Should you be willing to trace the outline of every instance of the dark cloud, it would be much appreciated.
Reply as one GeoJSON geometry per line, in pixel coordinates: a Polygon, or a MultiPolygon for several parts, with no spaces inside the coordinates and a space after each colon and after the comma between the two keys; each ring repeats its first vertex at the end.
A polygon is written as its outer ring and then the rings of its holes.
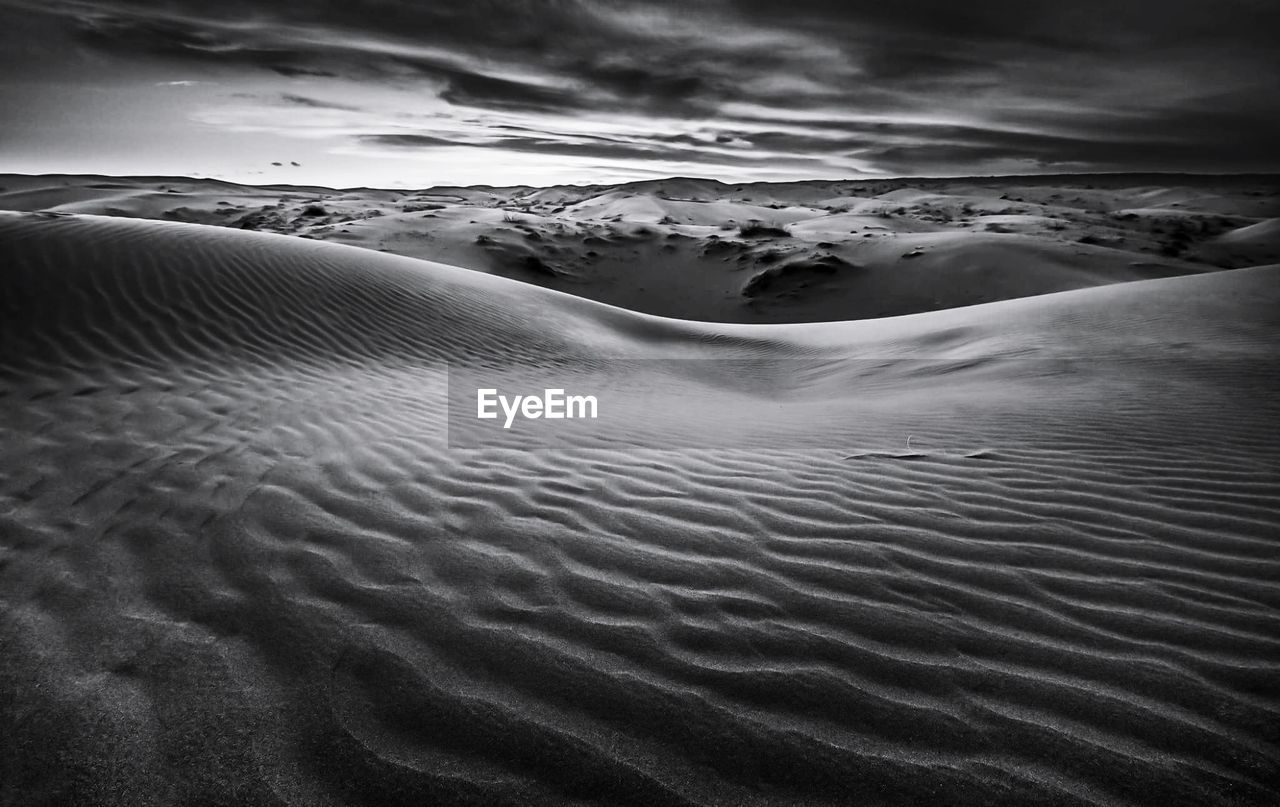
{"type": "Polygon", "coordinates": [[[683,105],[697,105],[700,100],[722,98],[732,93],[722,89],[718,90],[709,70],[694,70],[669,67],[665,69],[627,62],[615,55],[610,61],[583,58],[565,66],[566,71],[590,86],[597,88],[614,97],[651,108],[666,109],[678,109],[683,105]]]}
{"type": "Polygon", "coordinates": [[[426,67],[423,72],[428,75],[436,75],[446,82],[445,88],[439,96],[452,104],[502,110],[547,111],[558,111],[571,110],[585,107],[582,97],[567,89],[548,88],[508,79],[488,76],[479,73],[426,67]]]}
{"type": "Polygon", "coordinates": [[[368,144],[404,148],[416,148],[449,147],[465,144],[461,142],[431,135],[419,134],[368,134],[358,136],[359,140],[368,144]]]}
{"type": "MultiPolygon", "coordinates": [[[[682,142],[691,146],[706,146],[705,142],[693,138],[675,137],[656,137],[639,141],[614,140],[603,137],[582,137],[503,135],[478,141],[455,140],[435,135],[417,134],[371,134],[358,137],[361,142],[373,145],[415,149],[428,149],[463,146],[532,154],[555,155],[598,158],[616,160],[661,161],[678,161],[707,156],[692,148],[681,148],[682,142]]],[[[773,158],[768,156],[745,153],[716,155],[719,164],[746,164],[773,158]]]]}
{"type": "Polygon", "coordinates": [[[743,15],[763,25],[788,26],[866,39],[890,39],[894,49],[906,42],[930,42],[947,47],[962,42],[988,47],[1010,44],[1020,49],[1041,48],[1096,52],[1216,41],[1271,48],[1280,11],[1270,0],[1167,0],[1158,4],[1109,0],[1075,0],[1071,2],[1032,2],[1028,0],[985,0],[960,4],[951,0],[898,0],[894,2],[870,2],[863,0],[790,0],[784,4],[765,0],[736,0],[731,4],[743,15]]]}
{"type": "MultiPolygon", "coordinates": [[[[1274,170],[1280,166],[1273,145],[1280,130],[1280,55],[1272,40],[1280,25],[1280,5],[1266,0],[1179,0],[1164,3],[911,0],[868,2],[857,0],[655,0],[475,0],[453,3],[400,0],[278,0],[267,5],[247,0],[142,2],[138,0],[8,0],[9,7],[60,19],[82,44],[110,57],[248,71],[301,83],[332,80],[384,87],[453,106],[460,135],[425,124],[423,133],[388,134],[379,120],[350,135],[359,143],[406,148],[464,144],[531,153],[629,161],[679,160],[723,164],[822,159],[831,167],[862,167],[902,173],[983,171],[986,166],[1014,161],[1052,169],[1274,170]],[[609,124],[630,120],[631,132],[594,137],[559,123],[594,119],[609,124]],[[474,122],[474,115],[526,116],[519,132],[491,119],[474,122]],[[652,131],[682,121],[679,132],[652,131]]],[[[368,108],[284,91],[281,103],[357,114],[368,108]]]]}
{"type": "Polygon", "coordinates": [[[355,112],[360,111],[360,108],[355,106],[325,101],[300,95],[285,93],[281,95],[281,99],[287,103],[311,108],[326,109],[355,112]]]}
{"type": "Polygon", "coordinates": [[[293,66],[283,65],[269,65],[268,68],[274,72],[287,77],[321,77],[336,78],[337,74],[330,71],[293,66]]]}

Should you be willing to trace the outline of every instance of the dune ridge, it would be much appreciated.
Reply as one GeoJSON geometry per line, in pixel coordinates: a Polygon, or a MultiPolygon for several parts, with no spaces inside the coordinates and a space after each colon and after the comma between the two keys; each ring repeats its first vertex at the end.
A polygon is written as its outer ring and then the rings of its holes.
{"type": "Polygon", "coordinates": [[[1269,805],[1280,799],[1280,458],[1279,265],[1150,280],[885,319],[802,325],[712,325],[651,317],[481,273],[358,249],[201,225],[38,214],[0,214],[0,435],[8,471],[0,481],[0,803],[121,804],[1122,804],[1269,805]],[[517,431],[481,449],[451,449],[444,429],[445,369],[454,363],[514,379],[552,370],[649,391],[661,405],[638,409],[627,432],[583,450],[545,451],[517,431]],[[689,373],[687,361],[775,361],[770,381],[689,373]],[[718,437],[721,450],[638,448],[699,434],[718,437]]]}
{"type": "Polygon", "coordinates": [[[675,318],[738,323],[840,321],[901,315],[1117,283],[1271,264],[1280,261],[1280,186],[1276,177],[1119,174],[1033,177],[907,178],[727,185],[713,180],[682,178],[601,186],[427,188],[418,190],[336,189],[296,186],[248,186],[192,178],[0,175],[0,210],[102,215],[207,224],[295,235],[450,264],[518,280],[637,311],[675,318]]]}

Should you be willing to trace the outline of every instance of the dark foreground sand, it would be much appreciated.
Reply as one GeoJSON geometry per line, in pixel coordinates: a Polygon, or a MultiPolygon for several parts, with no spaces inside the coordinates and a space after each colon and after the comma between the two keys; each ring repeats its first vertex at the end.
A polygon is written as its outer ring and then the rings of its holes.
{"type": "Polygon", "coordinates": [[[198,225],[40,214],[0,215],[0,804],[391,804],[1276,805],[1280,788],[1280,265],[1134,282],[882,320],[810,325],[700,325],[637,314],[496,277],[354,248],[198,225]],[[514,378],[548,368],[649,393],[610,449],[537,450],[516,429],[481,450],[448,447],[443,409],[445,364],[514,378]],[[689,373],[686,359],[767,361],[771,375],[689,373]],[[662,444],[698,436],[723,447],[641,451],[647,436],[662,444]]]}

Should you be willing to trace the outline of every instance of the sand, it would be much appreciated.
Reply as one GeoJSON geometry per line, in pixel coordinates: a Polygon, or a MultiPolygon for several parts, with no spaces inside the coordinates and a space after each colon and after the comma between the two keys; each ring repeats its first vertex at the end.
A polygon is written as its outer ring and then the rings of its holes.
{"type": "MultiPolygon", "coordinates": [[[[1280,265],[1206,271],[1029,296],[1033,286],[985,292],[1019,298],[884,319],[770,326],[666,320],[467,269],[270,233],[79,214],[3,213],[0,224],[0,804],[833,804],[1265,805],[1280,802],[1280,359],[1280,265]],[[591,433],[580,449],[546,449],[521,430],[490,434],[484,448],[451,448],[444,410],[447,368],[508,380],[569,372],[583,385],[648,395],[613,434],[591,433]]],[[[899,234],[898,241],[953,254],[912,259],[945,274],[969,248],[941,233],[899,234]]],[[[1024,254],[1035,275],[1095,271],[1037,262],[1024,254]]]]}
{"type": "Polygon", "coordinates": [[[701,321],[747,323],[833,321],[894,316],[1117,283],[1280,262],[1280,178],[1272,176],[1117,175],[726,184],[704,179],[676,179],[607,186],[436,188],[409,191],[275,186],[256,187],[187,178],[0,175],[0,209],[90,214],[190,222],[281,233],[431,260],[507,277],[645,313],[701,321]],[[743,231],[755,221],[768,229],[764,233],[743,231]]]}

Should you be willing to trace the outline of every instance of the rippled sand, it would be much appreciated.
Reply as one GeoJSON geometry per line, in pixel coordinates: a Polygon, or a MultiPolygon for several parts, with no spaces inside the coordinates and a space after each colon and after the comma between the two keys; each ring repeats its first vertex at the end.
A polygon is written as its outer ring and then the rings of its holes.
{"type": "Polygon", "coordinates": [[[1144,281],[884,320],[792,326],[703,325],[649,317],[482,274],[346,247],[194,225],[31,214],[0,215],[0,804],[1065,804],[1272,805],[1280,792],[1280,266],[1144,281]],[[585,450],[542,450],[515,431],[482,449],[450,448],[445,431],[445,367],[487,368],[501,378],[571,370],[589,384],[643,387],[654,399],[616,437],[585,450]],[[686,360],[780,360],[769,378],[688,373],[686,360]],[[639,449],[703,436],[724,448],[639,449]]]}

